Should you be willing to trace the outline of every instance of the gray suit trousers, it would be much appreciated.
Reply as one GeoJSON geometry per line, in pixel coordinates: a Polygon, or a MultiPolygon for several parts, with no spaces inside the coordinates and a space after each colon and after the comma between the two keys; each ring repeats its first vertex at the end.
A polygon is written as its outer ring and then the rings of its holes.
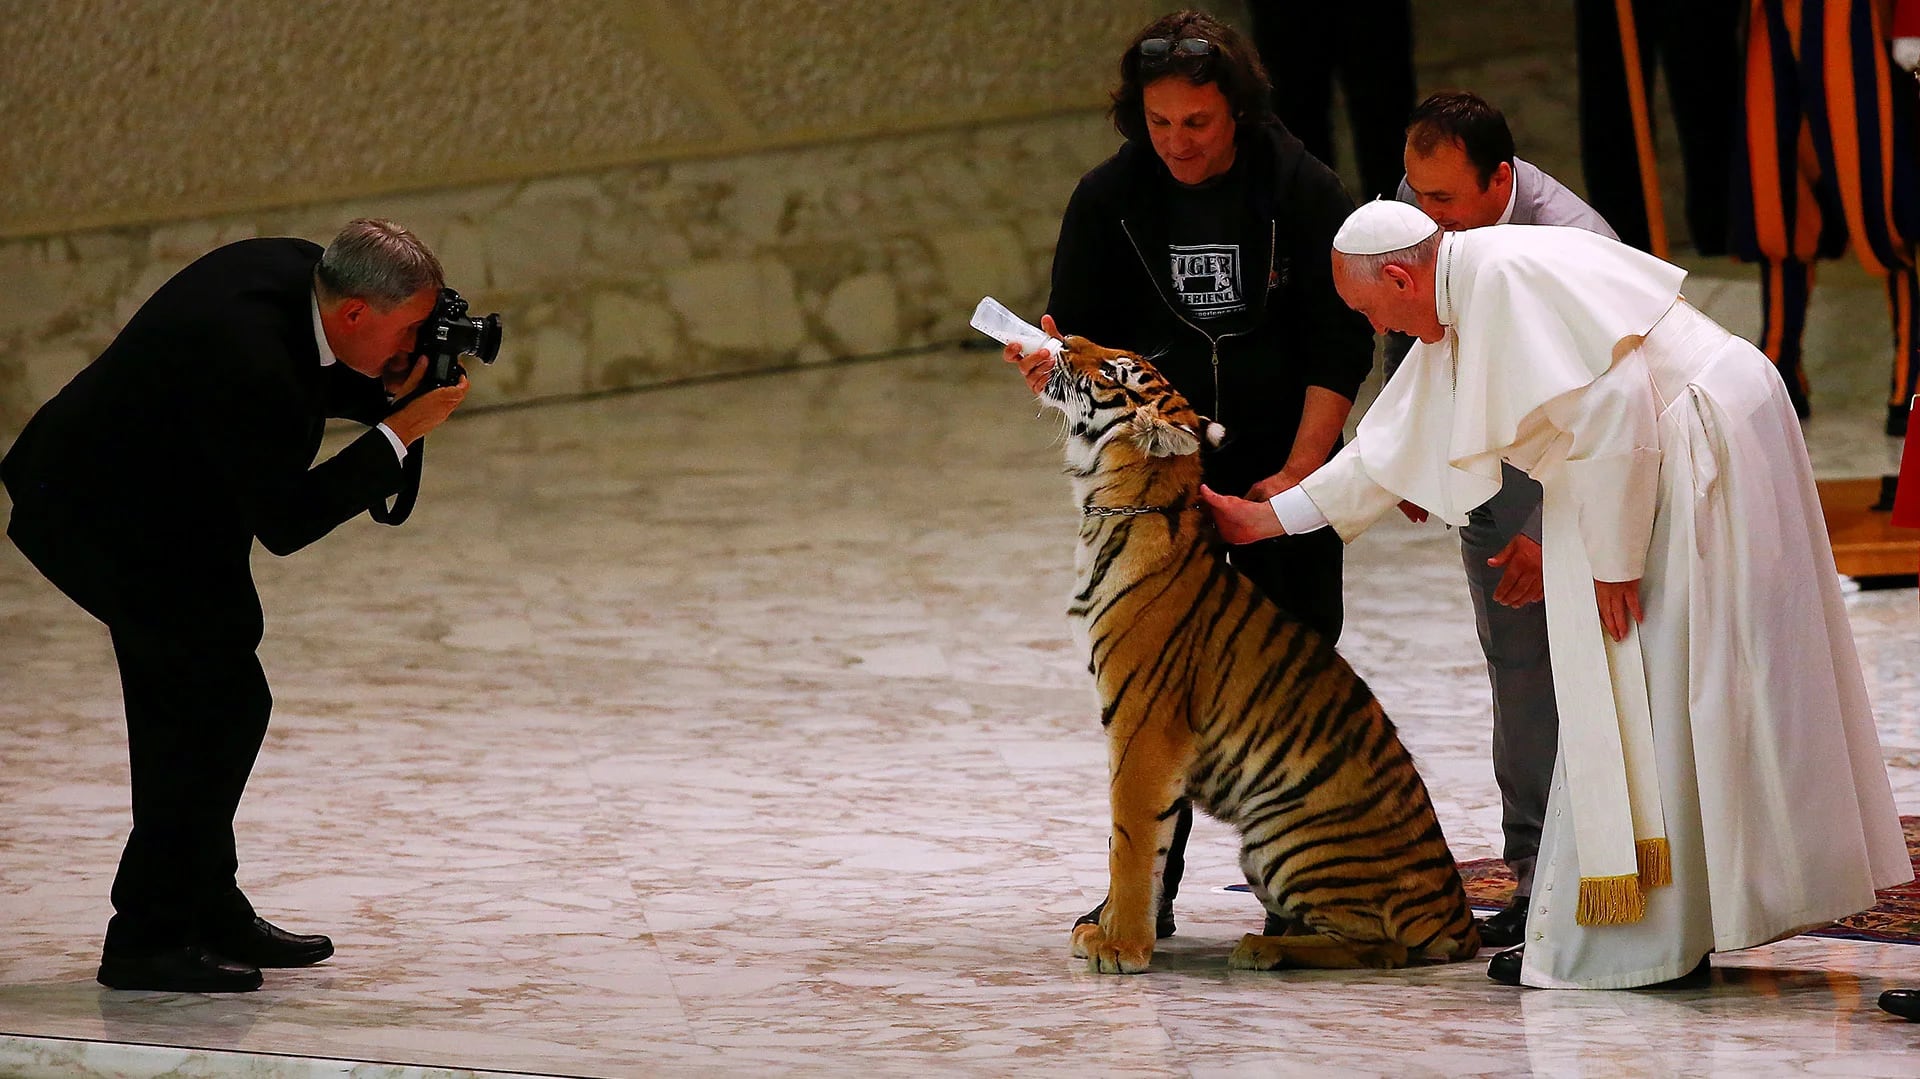
{"type": "Polygon", "coordinates": [[[1516,468],[1503,464],[1502,488],[1490,501],[1472,511],[1460,534],[1462,554],[1481,644],[1487,660],[1493,700],[1492,759],[1502,800],[1503,858],[1518,880],[1517,896],[1529,897],[1557,750],[1557,715],[1547,641],[1547,624],[1544,602],[1516,609],[1495,602],[1493,596],[1505,570],[1486,563],[1533,520],[1541,505],[1542,487],[1516,468]]]}

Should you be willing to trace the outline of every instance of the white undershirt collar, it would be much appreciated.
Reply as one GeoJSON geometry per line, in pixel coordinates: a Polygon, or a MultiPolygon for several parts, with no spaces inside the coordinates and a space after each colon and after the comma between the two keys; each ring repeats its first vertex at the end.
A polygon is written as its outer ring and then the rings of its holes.
{"type": "Polygon", "coordinates": [[[310,306],[315,337],[318,350],[319,362],[322,367],[330,366],[337,362],[337,358],[331,349],[326,337],[317,302],[317,296],[310,292],[310,306]]]}
{"type": "MultiPolygon", "coordinates": [[[[320,366],[324,368],[333,365],[338,361],[327,340],[317,304],[317,296],[310,292],[310,307],[320,366]]],[[[400,461],[404,462],[407,454],[406,446],[395,432],[382,421],[375,426],[386,438],[400,461]]]]}
{"type": "Polygon", "coordinates": [[[1440,246],[1436,256],[1434,287],[1436,317],[1442,326],[1453,326],[1455,319],[1455,309],[1451,287],[1451,272],[1461,234],[1449,232],[1442,235],[1440,246]]]}

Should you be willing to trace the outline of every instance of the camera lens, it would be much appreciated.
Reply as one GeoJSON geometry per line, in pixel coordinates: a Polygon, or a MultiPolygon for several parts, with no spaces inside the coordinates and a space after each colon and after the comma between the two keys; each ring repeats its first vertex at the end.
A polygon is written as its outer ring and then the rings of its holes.
{"type": "Polygon", "coordinates": [[[479,334],[474,353],[484,364],[492,364],[496,358],[503,339],[503,327],[500,317],[496,312],[478,321],[479,334]]]}

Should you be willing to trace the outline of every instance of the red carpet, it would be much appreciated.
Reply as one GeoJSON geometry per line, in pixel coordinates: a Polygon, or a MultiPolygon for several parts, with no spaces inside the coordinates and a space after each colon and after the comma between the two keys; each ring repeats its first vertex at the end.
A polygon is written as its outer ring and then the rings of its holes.
{"type": "MultiPolygon", "coordinates": [[[[1872,909],[1822,928],[1810,931],[1808,935],[1904,944],[1920,944],[1920,881],[1878,891],[1878,901],[1872,909]]],[[[1512,895],[1515,881],[1499,859],[1480,859],[1461,863],[1459,868],[1470,900],[1474,907],[1495,910],[1504,907],[1512,895]]],[[[1910,856],[1920,874],[1920,816],[1903,816],[1902,822],[1910,856]]]]}

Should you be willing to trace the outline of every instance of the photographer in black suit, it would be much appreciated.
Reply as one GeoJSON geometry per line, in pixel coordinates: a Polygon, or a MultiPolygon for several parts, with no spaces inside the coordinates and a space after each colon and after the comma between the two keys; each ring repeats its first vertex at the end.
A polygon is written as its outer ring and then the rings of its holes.
{"type": "Polygon", "coordinates": [[[145,303],[107,349],[34,416],[0,465],[14,507],[8,534],[45,577],[109,629],[122,681],[130,751],[133,827],[120,862],[98,980],[111,988],[206,992],[251,990],[261,985],[260,967],[304,967],[332,955],[328,937],[291,935],[258,917],[237,884],[233,817],[267,727],[272,698],[256,653],[264,621],[249,569],[254,538],[276,555],[289,555],[402,489],[405,458],[466,396],[467,381],[421,393],[394,411],[388,402],[412,392],[428,366],[414,358],[416,334],[435,309],[444,274],[435,256],[411,233],[385,221],[351,222],[327,248],[292,238],[246,240],[217,249],[180,271],[145,303]],[[371,428],[337,455],[311,468],[327,416],[361,421],[371,428]]]}

